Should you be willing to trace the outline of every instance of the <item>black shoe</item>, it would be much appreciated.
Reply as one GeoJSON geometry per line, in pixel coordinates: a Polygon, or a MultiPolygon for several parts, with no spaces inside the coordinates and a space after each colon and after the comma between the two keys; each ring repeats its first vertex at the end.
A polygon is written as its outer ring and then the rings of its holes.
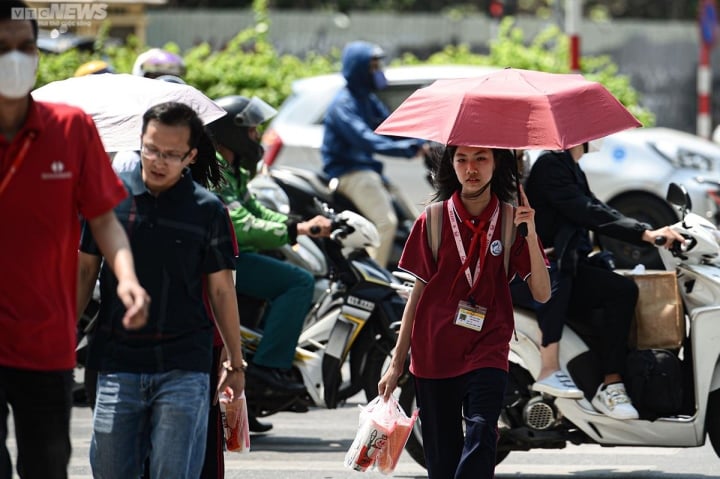
{"type": "Polygon", "coordinates": [[[275,391],[294,395],[303,393],[306,387],[301,383],[296,382],[289,378],[289,375],[279,368],[272,368],[261,366],[254,364],[250,364],[246,372],[246,378],[250,383],[259,382],[275,391]]]}
{"type": "Polygon", "coordinates": [[[250,432],[259,433],[264,433],[269,431],[273,428],[273,424],[268,422],[266,423],[259,421],[255,415],[250,414],[248,417],[248,424],[250,432]]]}

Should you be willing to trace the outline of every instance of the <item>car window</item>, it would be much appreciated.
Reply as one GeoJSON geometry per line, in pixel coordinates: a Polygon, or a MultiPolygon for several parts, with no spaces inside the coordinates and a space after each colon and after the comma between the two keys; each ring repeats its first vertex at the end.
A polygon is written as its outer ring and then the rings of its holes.
{"type": "Polygon", "coordinates": [[[423,87],[432,82],[428,82],[427,84],[413,84],[391,85],[385,89],[376,93],[379,97],[388,108],[392,112],[408,97],[419,88],[423,87]]]}

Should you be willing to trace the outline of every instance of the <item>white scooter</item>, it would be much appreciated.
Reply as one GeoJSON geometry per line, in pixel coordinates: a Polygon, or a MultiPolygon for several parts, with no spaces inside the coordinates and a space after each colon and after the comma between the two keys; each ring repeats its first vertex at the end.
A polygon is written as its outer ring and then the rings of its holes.
{"type": "MultiPolygon", "coordinates": [[[[682,369],[685,404],[683,410],[671,417],[661,417],[655,420],[617,420],[597,412],[590,402],[601,377],[598,364],[582,336],[570,326],[565,327],[560,344],[560,363],[562,369],[569,372],[586,397],[579,400],[549,397],[532,391],[531,387],[541,368],[540,348],[541,334],[534,312],[515,308],[516,336],[511,341],[509,382],[504,406],[499,423],[498,464],[513,450],[528,450],[538,448],[563,448],[568,444],[594,443],[609,446],[682,447],[696,447],[704,445],[707,433],[716,453],[720,456],[720,233],[714,224],[690,212],[690,198],[682,187],[671,183],[667,200],[681,209],[683,219],[671,227],[687,239],[685,246],[669,250],[659,249],[666,270],[676,271],[681,297],[685,308],[688,336],[680,353],[684,363],[682,369]]],[[[414,399],[404,389],[399,400],[406,410],[414,406],[414,399]]],[[[421,441],[420,430],[416,429],[413,434],[414,441],[421,441]]],[[[422,458],[413,453],[414,458],[422,463],[422,458]]]]}

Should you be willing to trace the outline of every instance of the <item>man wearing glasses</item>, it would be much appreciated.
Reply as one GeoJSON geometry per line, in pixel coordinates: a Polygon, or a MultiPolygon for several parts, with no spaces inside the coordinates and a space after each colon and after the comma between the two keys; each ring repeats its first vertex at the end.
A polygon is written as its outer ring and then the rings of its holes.
{"type": "MultiPolygon", "coordinates": [[[[244,389],[244,362],[242,357],[238,311],[232,274],[235,262],[235,242],[226,209],[218,198],[193,180],[188,166],[196,160],[203,126],[195,111],[181,103],[168,102],[151,107],[143,116],[141,160],[134,170],[120,175],[131,196],[115,209],[130,239],[140,280],[154,298],[146,327],[134,333],[118,329],[117,299],[111,294],[115,278],[104,266],[101,273],[101,307],[95,332],[88,351],[88,366],[99,371],[90,456],[93,475],[97,478],[141,477],[146,456],[152,477],[198,478],[204,459],[210,397],[209,375],[212,361],[213,329],[204,298],[208,299],[227,352],[225,371],[219,382],[218,391],[230,386],[236,399],[244,389]]],[[[100,259],[90,232],[84,228],[81,243],[80,291],[86,303],[100,267],[100,259]]]]}

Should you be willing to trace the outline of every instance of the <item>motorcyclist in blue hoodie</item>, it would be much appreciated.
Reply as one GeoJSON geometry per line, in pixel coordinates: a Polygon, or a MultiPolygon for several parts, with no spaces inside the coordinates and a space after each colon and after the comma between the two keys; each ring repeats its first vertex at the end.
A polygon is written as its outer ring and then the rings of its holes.
{"type": "Polygon", "coordinates": [[[382,177],[383,163],[373,157],[374,153],[398,157],[411,158],[419,154],[424,141],[412,139],[396,139],[374,133],[374,129],[389,115],[389,110],[373,92],[388,86],[380,63],[385,54],[381,48],[368,42],[358,41],[346,44],[342,56],[342,73],[346,81],[346,86],[338,92],[327,110],[324,122],[325,130],[321,151],[325,174],[339,179],[337,191],[350,199],[356,206],[361,214],[374,223],[380,234],[381,246],[371,253],[379,264],[386,266],[391,253],[398,222],[393,208],[391,196],[382,177]]]}

